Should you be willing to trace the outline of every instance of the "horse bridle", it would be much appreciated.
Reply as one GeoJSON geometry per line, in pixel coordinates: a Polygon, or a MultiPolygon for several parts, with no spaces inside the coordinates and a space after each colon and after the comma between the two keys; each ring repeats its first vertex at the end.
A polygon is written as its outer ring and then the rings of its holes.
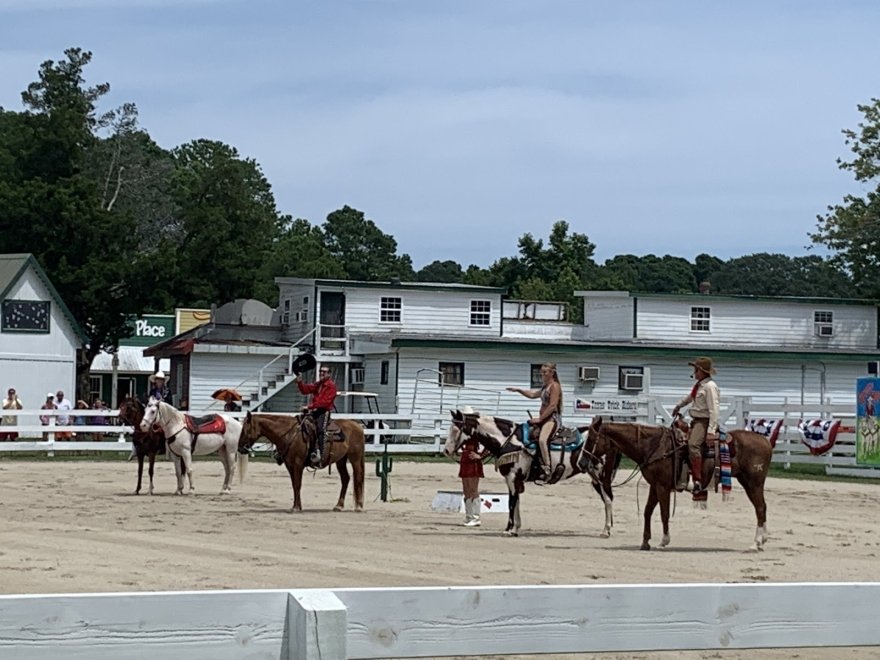
{"type": "MultiPolygon", "coordinates": [[[[186,429],[186,422],[184,421],[183,425],[176,432],[171,435],[166,435],[166,439],[168,447],[170,448],[175,438],[186,429]]],[[[162,427],[164,432],[164,424],[160,420],[161,408],[160,406],[162,402],[157,400],[156,405],[156,416],[155,420],[150,424],[155,423],[162,427]]]]}

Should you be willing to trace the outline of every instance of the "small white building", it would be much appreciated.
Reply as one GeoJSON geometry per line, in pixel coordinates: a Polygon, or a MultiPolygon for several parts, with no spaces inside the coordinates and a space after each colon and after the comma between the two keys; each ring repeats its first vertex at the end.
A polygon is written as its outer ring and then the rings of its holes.
{"type": "Polygon", "coordinates": [[[2,377],[2,399],[10,387],[15,388],[26,409],[37,409],[42,405],[49,391],[63,390],[69,399],[74,399],[76,379],[76,354],[88,339],[35,258],[29,254],[0,254],[0,373],[2,377]]]}

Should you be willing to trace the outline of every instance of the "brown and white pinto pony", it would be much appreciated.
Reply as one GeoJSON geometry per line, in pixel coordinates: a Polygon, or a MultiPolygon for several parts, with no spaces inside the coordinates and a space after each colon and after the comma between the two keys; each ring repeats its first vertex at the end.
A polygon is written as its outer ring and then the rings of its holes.
{"type": "MultiPolygon", "coordinates": [[[[595,417],[589,428],[589,436],[596,442],[606,441],[616,446],[626,456],[635,462],[650,486],[650,490],[644,512],[642,550],[650,550],[651,528],[651,518],[656,505],[660,505],[663,534],[660,546],[665,547],[670,543],[669,526],[670,496],[675,487],[675,463],[678,459],[677,452],[686,450],[677,448],[674,438],[675,431],[670,427],[604,421],[601,417],[595,417]]],[[[767,437],[747,430],[734,430],[728,432],[731,455],[731,473],[742,486],[755,509],[757,524],[752,551],[762,550],[767,537],[764,485],[772,457],[773,450],[767,437]]],[[[714,457],[704,457],[703,483],[708,483],[714,467],[714,457]]]]}
{"type": "MultiPolygon", "coordinates": [[[[504,534],[508,536],[518,536],[521,527],[520,496],[524,491],[525,483],[536,479],[541,473],[523,441],[523,426],[501,418],[451,410],[452,422],[444,448],[445,455],[452,458],[467,439],[477,440],[499,463],[499,471],[506,481],[509,492],[509,518],[504,534]]],[[[566,453],[563,459],[564,469],[560,481],[582,473],[590,476],[594,488],[603,501],[605,509],[605,525],[600,535],[604,538],[609,537],[613,523],[612,506],[613,495],[611,486],[621,459],[621,453],[610,443],[598,444],[587,437],[587,427],[577,429],[585,435],[582,446],[566,453]]],[[[551,449],[551,471],[555,471],[560,462],[560,451],[551,449]]]]}

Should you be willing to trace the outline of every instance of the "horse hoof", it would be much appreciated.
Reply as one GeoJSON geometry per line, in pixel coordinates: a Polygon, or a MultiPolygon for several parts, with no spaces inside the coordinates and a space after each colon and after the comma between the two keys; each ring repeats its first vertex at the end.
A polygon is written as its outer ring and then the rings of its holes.
{"type": "Polygon", "coordinates": [[[610,538],[611,534],[609,531],[607,531],[603,530],[600,534],[600,538],[610,538]]]}
{"type": "Polygon", "coordinates": [[[344,509],[342,507],[338,506],[334,506],[333,511],[336,512],[340,512],[344,509]]]}
{"type": "Polygon", "coordinates": [[[671,540],[669,536],[665,535],[664,535],[661,541],[660,546],[661,548],[666,547],[669,545],[671,540]]]}
{"type": "Polygon", "coordinates": [[[640,547],[640,550],[645,551],[649,551],[651,548],[649,543],[644,541],[640,547]]]}
{"type": "Polygon", "coordinates": [[[518,533],[514,531],[509,530],[505,530],[503,533],[504,536],[509,537],[517,537],[518,533]]]}

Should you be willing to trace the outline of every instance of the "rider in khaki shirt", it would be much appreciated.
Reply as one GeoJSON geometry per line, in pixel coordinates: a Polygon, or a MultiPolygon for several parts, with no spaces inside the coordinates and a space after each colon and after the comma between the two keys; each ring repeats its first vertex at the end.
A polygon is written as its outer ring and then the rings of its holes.
{"type": "MultiPolygon", "coordinates": [[[[688,364],[694,368],[693,377],[696,382],[689,395],[685,396],[673,409],[673,417],[677,416],[681,408],[690,405],[689,414],[692,420],[687,441],[689,458],[694,484],[693,494],[696,500],[702,489],[702,459],[701,448],[705,440],[717,440],[719,413],[719,388],[711,376],[716,373],[711,358],[701,357],[688,364]]],[[[683,490],[687,487],[687,473],[683,471],[678,487],[683,490]]]]}

